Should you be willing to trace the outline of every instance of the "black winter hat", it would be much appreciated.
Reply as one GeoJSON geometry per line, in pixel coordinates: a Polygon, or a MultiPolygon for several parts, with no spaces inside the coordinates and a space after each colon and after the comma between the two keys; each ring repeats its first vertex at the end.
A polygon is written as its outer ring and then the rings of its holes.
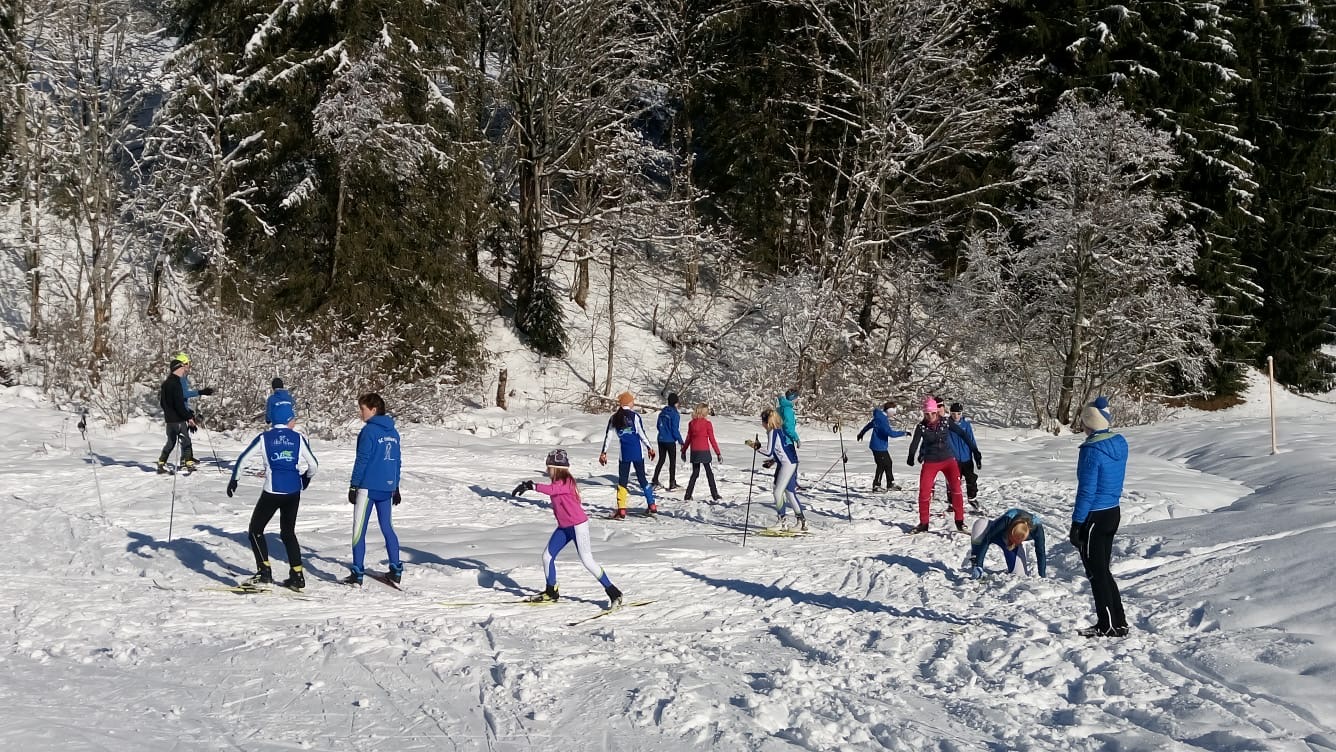
{"type": "Polygon", "coordinates": [[[284,388],[284,384],[281,378],[275,377],[271,382],[271,389],[275,390],[279,390],[284,388]]]}
{"type": "Polygon", "coordinates": [[[667,397],[667,404],[675,406],[679,403],[679,396],[675,393],[670,393],[667,397]]]}
{"type": "Polygon", "coordinates": [[[953,413],[963,413],[963,406],[960,402],[955,402],[950,405],[949,411],[953,413]]]}

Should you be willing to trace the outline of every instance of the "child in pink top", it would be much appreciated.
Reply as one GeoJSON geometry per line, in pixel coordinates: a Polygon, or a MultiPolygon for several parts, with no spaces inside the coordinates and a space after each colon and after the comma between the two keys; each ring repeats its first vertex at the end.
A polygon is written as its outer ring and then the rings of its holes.
{"type": "Polygon", "coordinates": [[[549,496],[558,527],[554,530],[542,554],[542,563],[546,580],[546,590],[530,600],[537,602],[551,602],[559,599],[555,564],[556,557],[567,544],[573,542],[585,568],[597,578],[604,587],[610,601],[609,608],[621,606],[623,594],[613,585],[600,565],[594,560],[590,541],[588,517],[583,509],[576,482],[570,473],[567,453],[561,449],[555,449],[546,458],[546,471],[552,482],[536,484],[528,480],[519,484],[513,492],[517,496],[534,489],[549,496]]]}

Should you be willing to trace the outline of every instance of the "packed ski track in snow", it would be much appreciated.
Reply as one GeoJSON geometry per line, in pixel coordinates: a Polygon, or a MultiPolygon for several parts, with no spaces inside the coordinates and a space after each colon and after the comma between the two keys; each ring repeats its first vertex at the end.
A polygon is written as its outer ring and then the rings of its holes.
{"type": "MultiPolygon", "coordinates": [[[[230,463],[254,434],[199,432],[194,441],[202,467],[189,477],[153,474],[162,428],[145,418],[112,432],[94,420],[85,441],[72,415],[41,404],[25,389],[0,390],[0,507],[7,529],[0,664],[0,746],[13,750],[701,750],[1336,750],[1336,664],[1331,555],[1336,546],[1336,482],[1330,458],[1336,408],[1294,397],[1283,403],[1282,452],[1270,455],[1268,422],[1254,409],[1185,414],[1171,423],[1125,430],[1133,450],[1113,564],[1134,629],[1127,639],[1085,639],[1074,631],[1092,621],[1089,587],[1067,539],[1079,439],[980,427],[982,506],[994,517],[1013,505],[1042,514],[1049,542],[1049,578],[1007,575],[998,551],[989,552],[987,579],[974,582],[961,566],[970,539],[953,531],[940,488],[934,502],[933,533],[911,536],[918,475],[904,465],[905,439],[890,444],[900,491],[868,494],[873,464],[866,446],[843,434],[848,466],[839,465],[839,436],[805,425],[799,470],[812,534],[793,538],[758,537],[756,529],[773,523],[767,472],[757,465],[745,548],[742,543],[752,457],[742,442],[760,429],[749,421],[719,418],[721,502],[711,502],[702,477],[693,502],[665,492],[657,519],[633,516],[645,506],[633,483],[630,519],[611,522],[614,468],[596,465],[605,416],[470,410],[439,427],[402,426],[405,471],[395,521],[407,565],[402,593],[370,579],[359,590],[338,583],[349,560],[351,442],[312,441],[321,469],[303,498],[297,526],[309,581],[304,595],[211,592],[254,571],[245,531],[261,481],[246,476],[235,499],[223,495],[230,463]],[[545,452],[565,446],[590,516],[595,556],[630,602],[654,601],[572,626],[605,606],[606,596],[569,548],[558,561],[562,601],[542,607],[514,602],[543,588],[538,556],[554,524],[545,496],[509,494],[519,480],[540,477],[545,452]]],[[[368,535],[368,568],[384,571],[384,543],[375,528],[368,535]]],[[[274,520],[269,529],[276,576],[287,574],[274,520]]]]}

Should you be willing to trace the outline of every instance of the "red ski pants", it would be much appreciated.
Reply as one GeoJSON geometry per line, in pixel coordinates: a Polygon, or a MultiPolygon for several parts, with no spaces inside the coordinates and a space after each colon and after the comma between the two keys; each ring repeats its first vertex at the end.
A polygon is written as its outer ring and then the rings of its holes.
{"type": "Polygon", "coordinates": [[[949,498],[953,508],[956,521],[964,521],[964,502],[961,487],[961,477],[958,462],[954,458],[935,462],[921,463],[918,502],[920,523],[927,524],[930,516],[930,503],[936,478],[939,472],[944,473],[946,477],[949,498]]]}

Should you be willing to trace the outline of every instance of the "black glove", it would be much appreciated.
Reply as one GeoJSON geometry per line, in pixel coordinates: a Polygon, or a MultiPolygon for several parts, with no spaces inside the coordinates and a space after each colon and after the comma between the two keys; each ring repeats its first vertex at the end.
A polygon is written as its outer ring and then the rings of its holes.
{"type": "Polygon", "coordinates": [[[402,501],[402,497],[398,488],[397,487],[393,493],[392,500],[392,505],[395,506],[399,505],[402,501]]]}
{"type": "Polygon", "coordinates": [[[195,425],[189,425],[188,428],[189,433],[195,433],[198,429],[199,428],[195,425]]]}
{"type": "Polygon", "coordinates": [[[311,482],[312,476],[304,473],[301,477],[301,486],[302,490],[306,490],[311,482]]]}
{"type": "Polygon", "coordinates": [[[348,500],[350,504],[356,504],[357,499],[358,495],[359,489],[355,487],[350,487],[348,491],[348,500]]]}
{"type": "Polygon", "coordinates": [[[1069,532],[1069,542],[1075,547],[1079,549],[1081,542],[1081,535],[1082,523],[1073,522],[1069,532]]]}
{"type": "Polygon", "coordinates": [[[847,454],[843,455],[842,454],[841,461],[843,463],[847,463],[848,459],[847,454]]]}
{"type": "Polygon", "coordinates": [[[762,464],[763,468],[768,469],[772,469],[776,461],[772,459],[766,459],[762,464]]]}
{"type": "Polygon", "coordinates": [[[198,394],[201,396],[211,396],[215,394],[215,389],[210,387],[206,387],[198,390],[198,394]]]}
{"type": "Polygon", "coordinates": [[[511,495],[519,496],[528,491],[533,490],[535,486],[532,480],[525,480],[516,486],[511,495]]]}
{"type": "Polygon", "coordinates": [[[911,455],[907,457],[906,462],[908,466],[913,466],[915,463],[914,457],[911,455]]]}
{"type": "MultiPolygon", "coordinates": [[[[226,488],[226,496],[230,498],[234,496],[234,494],[238,487],[238,481],[234,478],[229,481],[229,482],[226,488]]],[[[305,480],[303,486],[305,488],[305,480]]]]}
{"type": "Polygon", "coordinates": [[[861,442],[863,439],[864,435],[863,433],[859,433],[856,437],[856,441],[861,442]]]}
{"type": "Polygon", "coordinates": [[[973,458],[976,469],[982,469],[982,459],[981,454],[976,452],[973,456],[973,458]]]}

